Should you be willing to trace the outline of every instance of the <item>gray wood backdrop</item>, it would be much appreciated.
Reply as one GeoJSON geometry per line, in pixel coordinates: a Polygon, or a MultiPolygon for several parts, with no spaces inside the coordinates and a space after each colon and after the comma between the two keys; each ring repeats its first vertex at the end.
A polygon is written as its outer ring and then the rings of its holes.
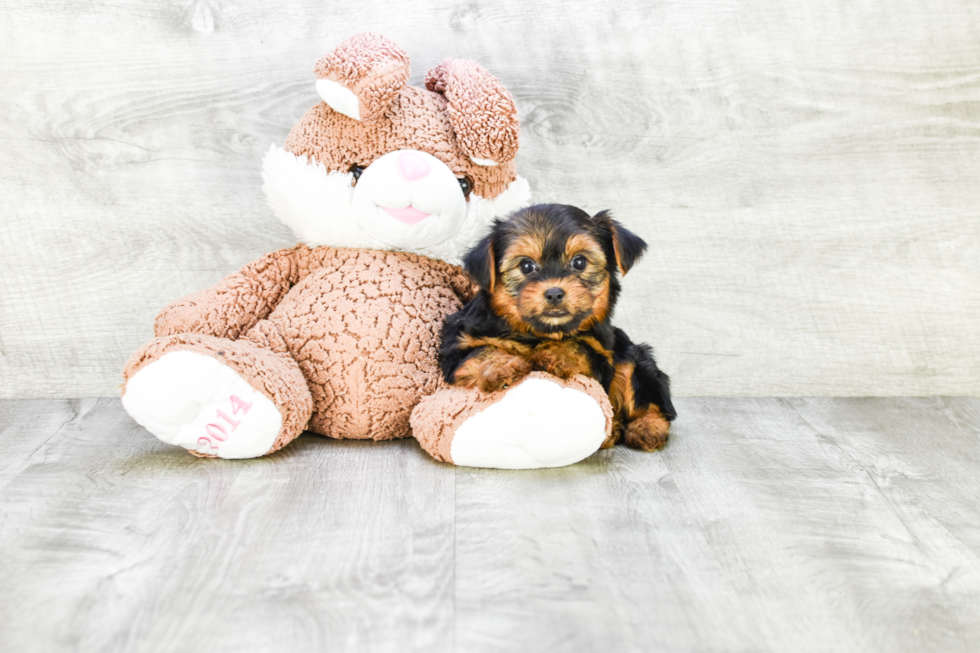
{"type": "Polygon", "coordinates": [[[617,320],[635,336],[652,342],[679,395],[859,395],[980,394],[980,8],[974,0],[703,0],[599,3],[558,0],[479,2],[420,0],[411,3],[176,1],[50,2],[4,1],[0,15],[0,397],[113,396],[127,355],[150,336],[153,316],[165,302],[211,283],[262,253],[295,242],[266,208],[260,188],[260,158],[317,99],[311,63],[346,36],[364,29],[380,30],[408,50],[413,60],[413,83],[444,56],[476,58],[501,79],[517,98],[524,129],[519,169],[530,181],[537,200],[573,203],[592,211],[608,207],[652,244],[650,253],[629,277],[617,320]]]}

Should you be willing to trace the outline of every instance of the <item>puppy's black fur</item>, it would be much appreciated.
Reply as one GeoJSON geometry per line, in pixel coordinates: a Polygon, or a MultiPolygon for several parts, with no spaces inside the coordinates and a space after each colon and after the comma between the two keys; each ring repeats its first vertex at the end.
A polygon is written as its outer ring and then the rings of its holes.
{"type": "Polygon", "coordinates": [[[603,212],[593,217],[573,206],[550,204],[521,209],[505,221],[496,221],[489,234],[464,258],[464,267],[481,291],[459,312],[448,317],[441,332],[440,367],[447,382],[492,392],[512,384],[533,370],[543,370],[564,378],[581,373],[596,379],[608,393],[615,412],[614,433],[603,446],[610,446],[621,439],[631,446],[647,450],[659,448],[665,442],[670,423],[677,415],[670,398],[668,377],[657,366],[649,345],[633,343],[623,331],[612,326],[610,319],[620,292],[619,275],[628,272],[646,250],[646,243],[603,212]]]}

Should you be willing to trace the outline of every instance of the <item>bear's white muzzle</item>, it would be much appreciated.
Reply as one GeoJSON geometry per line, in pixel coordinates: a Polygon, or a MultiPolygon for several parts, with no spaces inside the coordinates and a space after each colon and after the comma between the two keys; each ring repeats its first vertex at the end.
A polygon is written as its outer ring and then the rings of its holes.
{"type": "Polygon", "coordinates": [[[467,212],[467,203],[457,178],[445,164],[435,157],[424,152],[405,149],[385,154],[363,170],[355,186],[352,199],[352,216],[355,223],[371,237],[390,247],[404,249],[443,241],[458,232],[467,212]]]}

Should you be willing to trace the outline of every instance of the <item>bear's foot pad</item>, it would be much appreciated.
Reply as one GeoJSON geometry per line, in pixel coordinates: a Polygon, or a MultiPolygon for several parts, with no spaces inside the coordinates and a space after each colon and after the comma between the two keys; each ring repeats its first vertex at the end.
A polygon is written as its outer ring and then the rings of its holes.
{"type": "Polygon", "coordinates": [[[451,456],[454,464],[462,466],[508,469],[527,469],[559,467],[575,463],[597,451],[606,437],[606,416],[596,400],[584,392],[541,378],[529,378],[507,391],[502,399],[470,417],[457,428],[451,447],[451,456]]]}
{"type": "Polygon", "coordinates": [[[282,426],[282,416],[275,404],[231,368],[211,356],[188,351],[172,351],[142,368],[127,382],[122,401],[124,407],[134,420],[164,442],[182,447],[197,454],[230,459],[253,458],[267,453],[272,447],[282,426]]]}

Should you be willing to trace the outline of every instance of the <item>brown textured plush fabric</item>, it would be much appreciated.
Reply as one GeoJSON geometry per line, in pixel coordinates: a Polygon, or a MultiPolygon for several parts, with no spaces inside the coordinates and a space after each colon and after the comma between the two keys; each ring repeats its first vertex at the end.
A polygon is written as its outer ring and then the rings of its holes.
{"type": "Polygon", "coordinates": [[[175,301],[164,307],[155,320],[154,330],[157,337],[185,333],[201,333],[225,338],[236,339],[269,314],[289,290],[308,270],[308,265],[303,265],[310,255],[300,247],[272,252],[244,266],[240,271],[233,273],[214,285],[175,301]]]}
{"type": "Polygon", "coordinates": [[[399,149],[418,149],[433,155],[447,165],[457,176],[468,175],[473,181],[473,192],[489,200],[503,192],[516,178],[516,167],[513,160],[503,162],[497,166],[481,166],[472,162],[467,155],[452,146],[455,141],[447,110],[445,97],[422,89],[407,86],[393,100],[388,116],[390,120],[369,123],[359,122],[334,111],[324,102],[309,109],[286,138],[285,149],[298,156],[313,157],[330,171],[346,172],[354,165],[367,166],[380,156],[399,149]]]}
{"type": "Polygon", "coordinates": [[[448,102],[448,110],[456,133],[458,146],[468,155],[497,162],[508,161],[516,156],[519,143],[519,127],[514,100],[507,92],[500,93],[501,86],[500,81],[472,60],[446,59],[426,74],[425,83],[427,89],[444,94],[448,102]],[[486,98],[494,98],[495,102],[488,102],[486,98]]]}
{"type": "MultiPolygon", "coordinates": [[[[470,417],[503,399],[508,390],[488,393],[457,387],[450,387],[433,395],[423,398],[412,414],[411,420],[412,434],[420,443],[423,449],[438,460],[451,463],[451,445],[457,429],[470,417]]],[[[599,383],[593,379],[578,375],[566,381],[542,372],[532,372],[517,385],[531,378],[542,378],[583,392],[593,398],[600,406],[606,419],[605,432],[607,436],[611,433],[613,410],[606,394],[599,383]]]]}
{"type": "Polygon", "coordinates": [[[367,32],[354,35],[343,42],[333,51],[319,60],[313,69],[319,78],[332,80],[340,83],[358,96],[361,121],[373,122],[382,116],[393,98],[405,84],[409,76],[409,59],[407,54],[395,44],[379,34],[367,32]]]}
{"type": "MultiPolygon", "coordinates": [[[[170,351],[185,349],[221,359],[274,402],[284,417],[275,450],[306,429],[331,437],[388,439],[410,435],[409,415],[421,398],[445,387],[438,369],[437,352],[442,321],[473,295],[472,284],[459,267],[413,254],[300,245],[265,255],[211,287],[169,304],[154,322],[157,339],[140,349],[126,367],[125,379],[170,351]]],[[[409,59],[405,52],[379,34],[361,33],[346,40],[315,64],[317,77],[339,83],[357,97],[360,121],[337,112],[323,101],[309,110],[290,132],[284,148],[295,155],[322,164],[330,172],[349,173],[354,166],[366,167],[382,156],[401,149],[425,151],[446,164],[457,177],[469,176],[474,194],[488,201],[498,197],[517,179],[515,165],[519,128],[514,100],[498,80],[474,62],[448,59],[427,75],[428,88],[408,87],[409,59]],[[491,159],[499,165],[480,166],[469,158],[491,159]]],[[[338,90],[328,83],[318,85],[326,97],[338,90]]]]}
{"type": "MultiPolygon", "coordinates": [[[[321,247],[312,249],[302,245],[268,254],[209,288],[166,306],[155,323],[158,339],[141,349],[126,368],[127,379],[143,365],[178,346],[213,355],[241,335],[242,356],[249,356],[266,368],[287,357],[303,375],[282,376],[294,394],[312,397],[312,414],[289,439],[305,428],[330,437],[384,440],[409,435],[409,415],[419,399],[442,386],[436,357],[442,320],[472,296],[473,286],[460,267],[417,255],[398,252],[321,247]],[[186,334],[213,336],[210,340],[186,334]]],[[[281,393],[266,392],[283,413],[284,422],[297,425],[281,393]]],[[[265,371],[242,373],[248,381],[265,371]]]]}
{"type": "MultiPolygon", "coordinates": [[[[128,380],[146,365],[171,352],[178,351],[188,351],[209,356],[222,362],[236,372],[274,403],[282,416],[283,424],[270,452],[278,450],[301,433],[308,421],[312,410],[312,399],[305,380],[296,362],[287,353],[277,353],[243,340],[234,341],[209,335],[187,333],[154,339],[135,352],[124,369],[124,378],[128,380]]],[[[191,452],[202,457],[213,457],[195,452],[191,452]]]]}
{"type": "Polygon", "coordinates": [[[427,74],[427,89],[403,85],[409,73],[407,55],[391,42],[377,34],[363,33],[349,39],[319,61],[315,69],[319,77],[340,82],[359,97],[362,120],[358,121],[337,112],[322,102],[310,109],[288,135],[284,148],[293,154],[313,158],[332,172],[348,172],[352,166],[367,166],[382,155],[401,149],[418,149],[433,155],[444,163],[458,176],[467,175],[473,182],[473,192],[487,200],[500,195],[516,177],[515,158],[519,139],[519,125],[514,99],[496,78],[474,61],[447,59],[427,74]],[[481,166],[471,161],[469,156],[496,161],[497,166],[481,166]]]}

